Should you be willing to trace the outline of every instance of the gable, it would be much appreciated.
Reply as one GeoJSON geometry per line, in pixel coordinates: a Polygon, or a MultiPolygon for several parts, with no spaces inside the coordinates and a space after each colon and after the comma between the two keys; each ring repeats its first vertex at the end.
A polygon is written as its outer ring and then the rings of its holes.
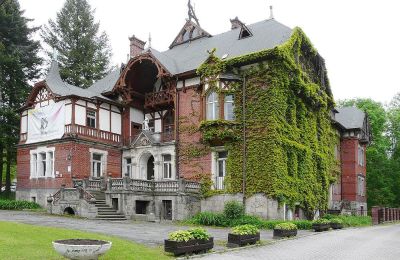
{"type": "Polygon", "coordinates": [[[191,20],[187,20],[185,24],[169,47],[170,49],[176,46],[181,44],[199,39],[205,37],[211,37],[211,34],[210,34],[200,27],[200,25],[192,22],[191,20]]]}

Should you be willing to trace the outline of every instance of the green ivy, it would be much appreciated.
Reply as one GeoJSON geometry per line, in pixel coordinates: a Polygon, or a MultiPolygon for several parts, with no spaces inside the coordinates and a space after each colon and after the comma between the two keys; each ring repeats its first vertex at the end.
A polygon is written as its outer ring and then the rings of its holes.
{"type": "Polygon", "coordinates": [[[293,207],[299,203],[310,215],[315,209],[327,209],[329,185],[337,179],[340,169],[334,154],[334,147],[339,143],[339,134],[332,125],[330,113],[334,106],[334,101],[330,88],[324,61],[319,55],[301,29],[295,28],[289,40],[275,48],[225,60],[220,60],[211,51],[209,59],[198,68],[197,72],[204,83],[215,83],[221,73],[228,71],[239,73],[245,80],[246,122],[243,121],[242,107],[243,101],[242,83],[233,88],[235,100],[235,115],[237,127],[227,126],[225,122],[202,122],[200,129],[203,134],[203,140],[208,141],[218,138],[223,139],[229,136],[229,142],[223,143],[228,151],[227,168],[228,175],[225,180],[227,192],[242,192],[243,146],[243,124],[246,123],[246,196],[258,193],[263,193],[293,207]],[[237,67],[250,64],[256,64],[241,70],[237,67]]]}

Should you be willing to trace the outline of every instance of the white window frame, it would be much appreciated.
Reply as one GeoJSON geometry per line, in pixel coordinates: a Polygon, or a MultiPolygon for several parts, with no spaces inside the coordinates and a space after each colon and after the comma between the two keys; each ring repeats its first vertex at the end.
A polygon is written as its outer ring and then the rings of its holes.
{"type": "Polygon", "coordinates": [[[363,166],[364,166],[364,147],[363,147],[360,145],[358,145],[358,165],[363,166]]]}
{"type": "Polygon", "coordinates": [[[103,150],[93,149],[95,148],[91,148],[89,149],[90,157],[90,176],[93,178],[98,178],[103,176],[107,176],[107,160],[108,152],[103,150]],[[94,154],[101,155],[101,156],[100,164],[101,162],[100,177],[94,176],[94,171],[93,162],[94,164],[93,156],[94,154]]]}
{"type": "Polygon", "coordinates": [[[218,120],[219,118],[220,111],[219,102],[219,98],[218,93],[214,92],[216,91],[210,91],[206,96],[206,120],[218,120]],[[210,108],[211,106],[211,110],[210,112],[210,108]]]}
{"type": "Polygon", "coordinates": [[[55,147],[39,147],[36,149],[30,150],[30,178],[55,178],[55,166],[54,162],[55,154],[55,147]],[[39,173],[40,165],[44,162],[45,164],[45,169],[41,175],[39,177],[39,173]],[[45,160],[40,159],[40,157],[43,153],[45,156],[45,160]]]}
{"type": "Polygon", "coordinates": [[[225,94],[224,99],[224,118],[225,120],[229,120],[231,121],[235,120],[235,116],[234,111],[235,107],[234,100],[234,95],[232,94],[225,94]],[[228,117],[228,112],[227,114],[228,108],[228,106],[231,106],[232,108],[232,117],[228,117]],[[227,100],[227,96],[228,97],[231,96],[232,98],[232,100],[227,100]]]}
{"type": "Polygon", "coordinates": [[[87,109],[86,112],[86,126],[92,128],[96,128],[97,126],[97,111],[92,109],[87,109]],[[89,125],[89,118],[91,123],[92,119],[94,122],[94,126],[89,125]],[[93,115],[90,113],[94,113],[94,115],[93,115]]]}
{"type": "Polygon", "coordinates": [[[224,181],[227,174],[226,167],[226,162],[228,155],[228,153],[226,158],[219,158],[219,153],[223,152],[227,152],[224,147],[216,147],[214,151],[212,153],[212,174],[213,188],[216,190],[222,190],[225,188],[224,185],[224,181]],[[225,176],[220,177],[219,174],[219,162],[223,161],[223,175],[225,176]]]}
{"type": "Polygon", "coordinates": [[[163,179],[172,179],[172,155],[170,154],[162,154],[162,165],[163,179]],[[170,158],[169,160],[165,160],[165,156],[170,156],[170,158]],[[167,168],[167,172],[166,170],[167,168]]]}

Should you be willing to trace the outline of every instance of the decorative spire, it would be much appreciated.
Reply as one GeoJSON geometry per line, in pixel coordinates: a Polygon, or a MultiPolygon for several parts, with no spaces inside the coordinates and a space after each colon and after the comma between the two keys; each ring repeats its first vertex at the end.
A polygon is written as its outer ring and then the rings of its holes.
{"type": "Polygon", "coordinates": [[[270,15],[269,19],[274,19],[273,10],[273,6],[272,5],[268,8],[270,8],[270,15]]]}
{"type": "Polygon", "coordinates": [[[191,0],[188,0],[188,19],[190,20],[194,19],[196,23],[196,24],[200,26],[199,21],[195,13],[193,6],[191,4],[191,0]]]}

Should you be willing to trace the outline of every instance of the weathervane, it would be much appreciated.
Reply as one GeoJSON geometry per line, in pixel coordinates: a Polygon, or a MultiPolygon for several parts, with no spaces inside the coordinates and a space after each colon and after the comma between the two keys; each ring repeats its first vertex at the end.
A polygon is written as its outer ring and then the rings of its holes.
{"type": "Polygon", "coordinates": [[[191,4],[191,0],[188,0],[188,14],[189,20],[190,20],[194,19],[198,26],[199,25],[200,27],[199,21],[195,13],[193,6],[191,4]]]}

